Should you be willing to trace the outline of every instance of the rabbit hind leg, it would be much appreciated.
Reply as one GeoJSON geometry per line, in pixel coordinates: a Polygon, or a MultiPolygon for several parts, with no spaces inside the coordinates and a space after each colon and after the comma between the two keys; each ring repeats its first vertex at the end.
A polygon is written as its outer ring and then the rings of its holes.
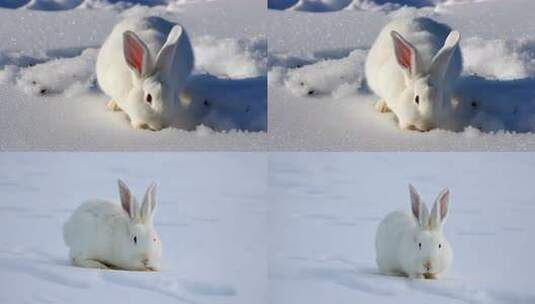
{"type": "Polygon", "coordinates": [[[73,257],[72,260],[73,265],[80,267],[89,268],[108,269],[108,266],[107,266],[103,263],[93,259],[89,259],[84,257],[79,256],[77,257],[73,257]]]}

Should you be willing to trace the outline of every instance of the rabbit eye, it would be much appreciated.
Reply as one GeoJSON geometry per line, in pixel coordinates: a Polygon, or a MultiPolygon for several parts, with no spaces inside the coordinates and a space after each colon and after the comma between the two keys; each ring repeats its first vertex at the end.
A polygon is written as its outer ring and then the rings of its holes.
{"type": "Polygon", "coordinates": [[[418,245],[420,250],[421,250],[422,246],[422,244],[420,242],[418,245]]]}
{"type": "Polygon", "coordinates": [[[152,103],[152,98],[151,94],[147,94],[146,97],[146,102],[150,104],[152,103]]]}
{"type": "Polygon", "coordinates": [[[442,246],[440,243],[438,246],[439,249],[443,247],[442,246]]]}
{"type": "Polygon", "coordinates": [[[417,105],[419,105],[420,99],[419,101],[419,97],[418,94],[415,98],[415,100],[414,100],[417,105]]]}
{"type": "Polygon", "coordinates": [[[137,236],[134,236],[133,240],[136,245],[137,243],[137,236]]]}

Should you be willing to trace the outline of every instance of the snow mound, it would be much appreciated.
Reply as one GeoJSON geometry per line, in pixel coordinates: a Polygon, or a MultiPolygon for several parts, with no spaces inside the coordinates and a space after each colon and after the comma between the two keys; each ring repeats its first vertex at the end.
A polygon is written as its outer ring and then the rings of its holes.
{"type": "Polygon", "coordinates": [[[255,39],[235,39],[229,38],[223,39],[219,39],[209,36],[205,36],[192,40],[195,47],[195,59],[197,69],[219,77],[232,78],[239,78],[255,77],[265,75],[267,71],[267,40],[259,38],[255,39]]]}
{"type": "Polygon", "coordinates": [[[24,67],[10,65],[6,70],[5,76],[1,78],[2,72],[0,72],[0,80],[14,82],[24,92],[31,95],[47,95],[64,94],[68,97],[89,92],[90,88],[94,88],[95,83],[94,72],[95,60],[98,50],[90,48],[85,50],[78,56],[70,58],[57,58],[41,63],[24,67]]]}
{"type": "MultiPolygon", "coordinates": [[[[273,77],[273,81],[283,82],[286,87],[294,94],[300,96],[326,95],[330,95],[335,98],[343,97],[352,94],[356,93],[363,88],[364,80],[364,64],[367,52],[358,49],[353,51],[346,57],[338,59],[321,59],[318,61],[310,64],[304,65],[297,63],[295,68],[278,67],[269,74],[270,78],[273,77]]],[[[282,58],[276,59],[275,57],[274,61],[283,61],[287,64],[292,62],[282,58]]]]}
{"type": "Polygon", "coordinates": [[[198,2],[204,0],[0,0],[0,7],[14,9],[18,8],[36,10],[52,11],[67,10],[78,8],[83,9],[98,9],[102,8],[123,10],[137,6],[146,6],[150,7],[155,6],[161,6],[168,10],[176,10],[181,6],[188,3],[198,2]]]}
{"type": "Polygon", "coordinates": [[[526,78],[535,76],[535,38],[527,38],[511,40],[485,40],[477,37],[473,37],[463,41],[462,46],[465,72],[469,74],[476,74],[487,78],[507,80],[526,78]]]}
{"type": "Polygon", "coordinates": [[[512,41],[504,40],[485,40],[476,37],[465,41],[462,46],[465,64],[465,76],[460,80],[456,95],[460,104],[458,116],[462,119],[469,120],[467,124],[478,128],[484,131],[490,131],[507,130],[519,132],[535,132],[535,38],[526,38],[512,41]]]}
{"type": "Polygon", "coordinates": [[[268,8],[272,9],[285,10],[287,9],[300,11],[319,12],[325,12],[343,10],[343,9],[350,10],[385,11],[390,11],[406,7],[422,8],[429,7],[439,8],[443,6],[473,2],[480,2],[485,0],[268,0],[268,8]]]}

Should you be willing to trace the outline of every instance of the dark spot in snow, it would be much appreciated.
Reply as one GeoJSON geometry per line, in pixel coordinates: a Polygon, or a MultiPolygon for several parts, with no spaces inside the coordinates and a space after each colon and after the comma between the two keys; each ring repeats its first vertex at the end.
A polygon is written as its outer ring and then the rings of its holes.
{"type": "Polygon", "coordinates": [[[39,91],[40,95],[45,95],[47,93],[47,89],[44,88],[39,91]]]}
{"type": "Polygon", "coordinates": [[[302,64],[298,64],[297,63],[296,68],[300,68],[304,66],[302,64]]]}
{"type": "Polygon", "coordinates": [[[32,85],[36,85],[38,83],[36,81],[32,81],[31,83],[32,85]]]}
{"type": "Polygon", "coordinates": [[[304,82],[300,82],[300,86],[304,86],[304,82]]]}
{"type": "Polygon", "coordinates": [[[208,100],[204,100],[203,104],[205,104],[203,105],[207,107],[210,106],[210,104],[208,100]]]}
{"type": "Polygon", "coordinates": [[[246,114],[248,112],[250,112],[250,106],[247,106],[245,110],[246,114]]]}
{"type": "Polygon", "coordinates": [[[476,101],[472,101],[471,104],[472,108],[477,108],[478,105],[476,101]]]}
{"type": "Polygon", "coordinates": [[[309,90],[307,93],[309,96],[315,94],[315,91],[313,90],[309,90]]]}

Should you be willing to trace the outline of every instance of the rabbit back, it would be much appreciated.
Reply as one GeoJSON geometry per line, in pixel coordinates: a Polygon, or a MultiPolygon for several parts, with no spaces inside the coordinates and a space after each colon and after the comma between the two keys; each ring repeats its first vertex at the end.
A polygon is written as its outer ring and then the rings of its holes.
{"type": "Polygon", "coordinates": [[[110,202],[102,200],[95,200],[86,202],[76,209],[72,215],[64,225],[64,238],[65,244],[71,249],[71,258],[80,255],[104,261],[109,261],[109,257],[113,255],[113,240],[118,228],[122,227],[126,227],[126,216],[120,205],[110,202]]]}
{"type": "Polygon", "coordinates": [[[396,273],[404,273],[403,259],[401,257],[401,248],[403,248],[403,240],[417,228],[414,220],[412,216],[402,211],[396,211],[389,214],[381,221],[376,234],[376,261],[381,272],[389,274],[396,273]]]}

